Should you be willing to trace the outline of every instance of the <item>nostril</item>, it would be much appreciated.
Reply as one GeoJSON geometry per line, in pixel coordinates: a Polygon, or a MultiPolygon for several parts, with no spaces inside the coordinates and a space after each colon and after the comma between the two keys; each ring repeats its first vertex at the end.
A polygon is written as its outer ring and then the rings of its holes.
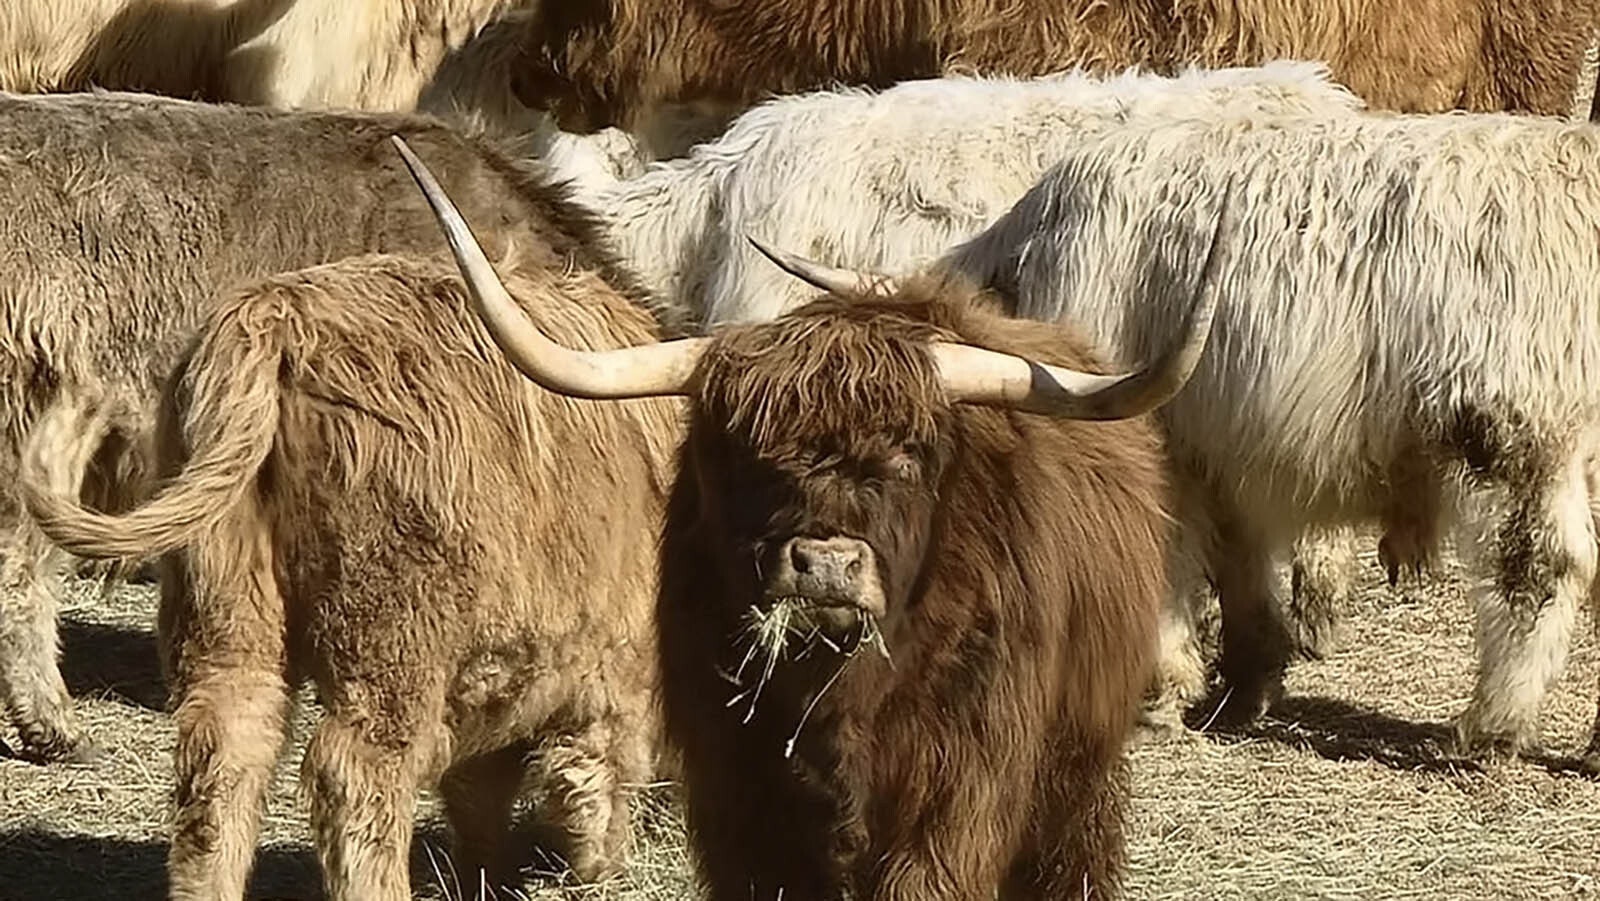
{"type": "Polygon", "coordinates": [[[791,543],[789,549],[791,567],[798,573],[809,573],[812,568],[812,559],[810,553],[802,542],[797,541],[791,543]]]}

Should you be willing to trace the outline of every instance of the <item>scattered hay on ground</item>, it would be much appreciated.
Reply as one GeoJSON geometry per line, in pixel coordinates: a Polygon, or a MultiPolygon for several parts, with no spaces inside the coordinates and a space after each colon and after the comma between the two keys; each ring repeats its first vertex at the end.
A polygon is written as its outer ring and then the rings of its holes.
{"type": "MultiPolygon", "coordinates": [[[[1369,559],[1342,649],[1324,661],[1300,664],[1291,672],[1286,701],[1269,718],[1241,733],[1135,746],[1129,899],[1492,899],[1600,897],[1600,783],[1576,774],[1573,757],[1586,741],[1600,664],[1594,642],[1580,629],[1571,664],[1546,713],[1545,753],[1529,761],[1479,766],[1450,756],[1448,720],[1471,693],[1471,614],[1457,570],[1425,585],[1388,589],[1376,564],[1369,559]]],[[[105,599],[83,582],[64,618],[64,672],[106,757],[92,768],[46,768],[0,759],[0,901],[153,899],[164,895],[165,825],[170,795],[171,733],[153,645],[154,590],[124,587],[105,599]]],[[[640,845],[628,875],[602,887],[565,886],[558,861],[534,854],[524,886],[496,897],[532,901],[672,901],[693,897],[679,815],[670,790],[642,792],[640,845]]],[[[307,697],[297,713],[294,744],[280,765],[265,821],[252,898],[316,898],[317,874],[302,809],[295,802],[295,772],[317,708],[307,697]]],[[[412,868],[421,898],[474,898],[474,887],[454,884],[435,798],[427,795],[421,805],[412,868]]]]}

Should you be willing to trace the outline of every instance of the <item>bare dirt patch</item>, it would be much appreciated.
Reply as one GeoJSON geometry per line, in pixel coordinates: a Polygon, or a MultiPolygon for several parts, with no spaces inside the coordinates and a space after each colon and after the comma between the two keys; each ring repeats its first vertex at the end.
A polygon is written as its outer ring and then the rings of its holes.
{"type": "MultiPolygon", "coordinates": [[[[1371,560],[1340,651],[1324,661],[1300,664],[1291,672],[1285,704],[1249,731],[1135,746],[1128,898],[1494,899],[1600,897],[1600,783],[1576,774],[1573,758],[1587,740],[1600,660],[1587,629],[1577,636],[1568,672],[1546,710],[1543,754],[1531,760],[1480,765],[1450,755],[1448,718],[1463,707],[1473,684],[1472,617],[1458,569],[1428,583],[1390,589],[1371,560]]],[[[0,758],[0,901],[104,901],[163,897],[172,732],[153,648],[154,589],[123,586],[104,599],[91,582],[82,582],[64,616],[64,671],[105,757],[91,768],[47,768],[0,758]]],[[[627,876],[605,886],[563,885],[559,861],[531,849],[525,885],[495,896],[543,901],[681,899],[694,897],[672,789],[660,786],[641,792],[641,844],[627,876]]],[[[266,819],[251,895],[258,898],[319,898],[316,867],[294,779],[316,707],[307,696],[299,709],[294,741],[281,762],[266,819]]],[[[412,867],[420,897],[478,897],[477,887],[454,884],[434,797],[422,801],[412,867]]]]}

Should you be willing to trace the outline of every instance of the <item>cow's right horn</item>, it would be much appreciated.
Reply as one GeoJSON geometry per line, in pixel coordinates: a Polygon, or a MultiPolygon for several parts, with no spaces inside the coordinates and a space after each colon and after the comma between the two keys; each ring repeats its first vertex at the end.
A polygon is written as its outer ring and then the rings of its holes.
{"type": "Polygon", "coordinates": [[[562,394],[593,399],[614,399],[687,394],[691,389],[699,358],[708,339],[690,338],[635,347],[600,351],[577,351],[552,342],[527,317],[509,295],[457,208],[425,165],[398,134],[390,137],[440,223],[473,299],[476,312],[505,356],[527,377],[546,388],[562,394]]]}
{"type": "Polygon", "coordinates": [[[1130,418],[1153,410],[1177,394],[1188,381],[1207,343],[1220,293],[1207,291],[1219,278],[1222,236],[1236,233],[1238,213],[1233,204],[1233,181],[1228,179],[1202,268],[1195,284],[1186,315],[1171,345],[1154,361],[1138,371],[1117,375],[1098,374],[1041,364],[1016,356],[966,344],[940,343],[933,349],[947,392],[953,401],[1009,408],[1064,418],[1107,420],[1130,418]]]}
{"type": "Polygon", "coordinates": [[[874,273],[831,267],[767,245],[751,235],[745,234],[749,243],[782,270],[824,291],[844,295],[892,295],[897,289],[897,281],[891,277],[874,273]]]}

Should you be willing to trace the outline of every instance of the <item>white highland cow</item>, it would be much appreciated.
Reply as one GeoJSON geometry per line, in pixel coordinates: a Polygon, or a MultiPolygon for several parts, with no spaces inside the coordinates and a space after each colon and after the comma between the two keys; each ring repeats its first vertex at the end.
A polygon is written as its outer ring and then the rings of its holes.
{"type": "MultiPolygon", "coordinates": [[[[1223,603],[1223,670],[1240,714],[1251,716],[1272,690],[1287,658],[1284,631],[1271,596],[1268,560],[1278,543],[1310,527],[1383,521],[1390,529],[1388,553],[1412,563],[1432,552],[1442,529],[1458,528],[1462,556],[1474,566],[1479,673],[1472,701],[1457,723],[1466,746],[1523,748],[1536,739],[1540,703],[1564,667],[1571,628],[1596,572],[1594,439],[1600,430],[1600,241],[1600,127],[1504,114],[1225,119],[1198,110],[1186,120],[1145,121],[1084,140],[996,225],[945,259],[949,266],[1017,302],[1016,314],[1043,319],[1069,318],[1134,362],[1166,343],[1181,322],[1188,283],[1151,262],[1204,252],[1217,196],[1231,180],[1241,209],[1238,232],[1224,236],[1220,307],[1210,345],[1187,387],[1157,414],[1166,426],[1184,494],[1184,515],[1223,603]]],[[[1590,744],[1587,764],[1600,767],[1599,741],[1590,744]]]]}
{"type": "MultiPolygon", "coordinates": [[[[1320,118],[1362,110],[1362,101],[1333,81],[1321,63],[1282,61],[1259,67],[1187,71],[1173,78],[1132,71],[1104,79],[1077,71],[1036,79],[957,77],[905,82],[880,92],[854,89],[780,97],[745,112],[719,139],[695,146],[685,158],[652,163],[637,178],[617,179],[578,175],[580,198],[605,216],[618,247],[655,293],[707,325],[772,318],[815,296],[816,290],[775,269],[744,239],[746,234],[831,266],[906,275],[984,229],[1009,209],[1064,154],[1091,136],[1139,120],[1191,114],[1219,118],[1320,118]]],[[[578,166],[576,151],[550,162],[560,170],[578,166]]]]}

